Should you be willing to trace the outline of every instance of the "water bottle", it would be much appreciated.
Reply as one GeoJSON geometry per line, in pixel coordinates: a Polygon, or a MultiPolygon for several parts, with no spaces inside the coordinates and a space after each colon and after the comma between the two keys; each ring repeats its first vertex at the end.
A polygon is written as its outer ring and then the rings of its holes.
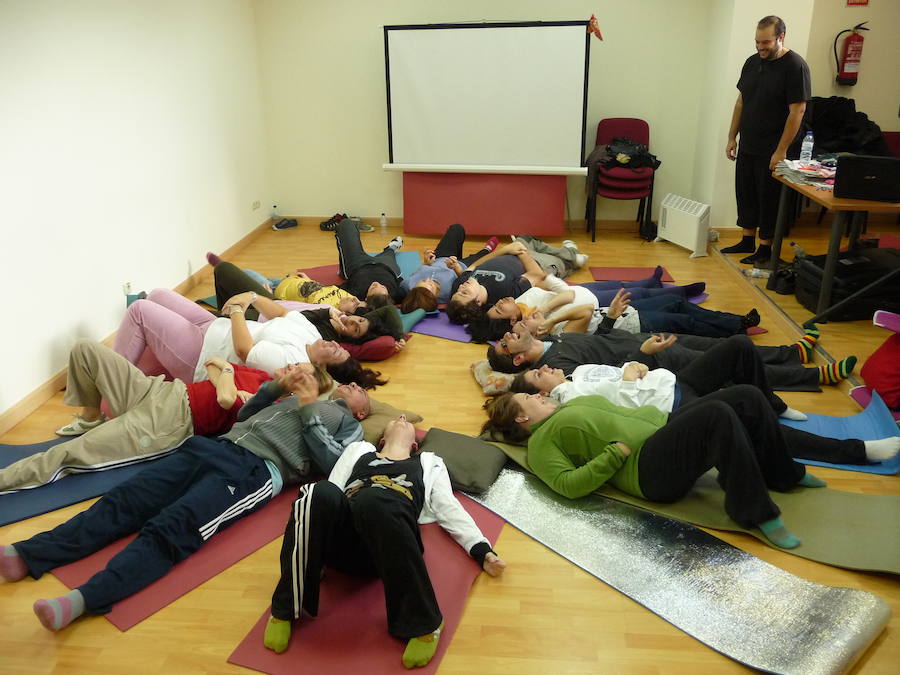
{"type": "Polygon", "coordinates": [[[387,227],[388,223],[386,215],[383,211],[380,216],[380,226],[382,231],[385,231],[387,227]]]}
{"type": "Polygon", "coordinates": [[[744,275],[753,278],[769,278],[771,274],[771,270],[769,269],[751,268],[753,269],[749,269],[743,270],[744,275]]]}
{"type": "Polygon", "coordinates": [[[811,162],[813,154],[814,138],[812,131],[807,131],[802,142],[800,157],[800,161],[806,163],[811,162]]]}
{"type": "Polygon", "coordinates": [[[800,259],[805,257],[805,252],[803,248],[797,243],[792,241],[790,244],[796,258],[800,259]]]}
{"type": "Polygon", "coordinates": [[[270,218],[273,225],[279,222],[280,218],[278,214],[278,209],[277,205],[273,205],[270,218]]]}

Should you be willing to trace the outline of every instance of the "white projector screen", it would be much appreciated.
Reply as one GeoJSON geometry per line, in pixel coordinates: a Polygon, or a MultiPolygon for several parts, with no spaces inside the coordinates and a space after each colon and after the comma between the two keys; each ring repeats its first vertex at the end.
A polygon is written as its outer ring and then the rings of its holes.
{"type": "Polygon", "coordinates": [[[502,24],[452,24],[384,27],[388,110],[389,168],[431,171],[499,171],[534,173],[582,173],[586,115],[589,44],[585,21],[502,24]]]}

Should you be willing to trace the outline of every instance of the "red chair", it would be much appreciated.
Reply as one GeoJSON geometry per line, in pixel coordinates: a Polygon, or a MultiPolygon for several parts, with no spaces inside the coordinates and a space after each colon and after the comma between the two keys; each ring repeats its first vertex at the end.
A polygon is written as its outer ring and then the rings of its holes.
{"type": "MultiPolygon", "coordinates": [[[[623,167],[598,168],[596,185],[590,191],[586,207],[587,231],[591,231],[592,241],[596,239],[596,208],[598,196],[610,199],[628,200],[635,199],[640,200],[636,219],[642,230],[648,229],[650,224],[654,177],[654,170],[648,166],[635,169],[623,167]]],[[[596,138],[596,145],[609,145],[616,137],[625,137],[649,147],[649,127],[646,121],[635,118],[605,118],[598,123],[596,138]]]]}

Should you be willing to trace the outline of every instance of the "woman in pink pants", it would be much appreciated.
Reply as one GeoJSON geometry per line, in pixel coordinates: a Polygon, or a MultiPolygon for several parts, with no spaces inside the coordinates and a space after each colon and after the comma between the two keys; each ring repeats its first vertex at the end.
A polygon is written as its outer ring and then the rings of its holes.
{"type": "Polygon", "coordinates": [[[172,377],[191,383],[205,378],[204,370],[198,366],[210,358],[217,357],[270,372],[289,363],[306,362],[325,366],[333,378],[343,383],[356,382],[367,389],[384,383],[377,372],[365,368],[337,343],[324,341],[311,322],[298,312],[289,311],[267,298],[251,293],[240,294],[230,300],[228,317],[217,318],[191,301],[169,289],[155,289],[143,300],[136,301],[129,307],[117,333],[114,350],[132,363],[137,364],[145,350],[149,350],[172,377]],[[270,320],[264,324],[244,319],[244,310],[251,304],[270,320]]]}

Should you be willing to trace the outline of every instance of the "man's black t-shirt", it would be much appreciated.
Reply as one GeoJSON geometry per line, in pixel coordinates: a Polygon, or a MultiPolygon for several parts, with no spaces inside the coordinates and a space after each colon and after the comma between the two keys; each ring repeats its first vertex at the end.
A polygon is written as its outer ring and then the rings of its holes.
{"type": "Polygon", "coordinates": [[[451,294],[455,294],[461,284],[472,277],[488,290],[488,304],[492,304],[505,297],[517,297],[532,287],[530,282],[520,276],[525,273],[525,269],[518,257],[514,255],[502,255],[488,261],[473,271],[465,271],[455,280],[452,287],[451,294]]]}
{"type": "Polygon", "coordinates": [[[791,50],[776,60],[764,60],[756,53],[745,61],[737,86],[742,96],[742,110],[739,131],[739,151],[748,154],[769,156],[774,152],[781,137],[788,114],[790,104],[807,101],[811,95],[810,71],[804,59],[791,50]]]}

